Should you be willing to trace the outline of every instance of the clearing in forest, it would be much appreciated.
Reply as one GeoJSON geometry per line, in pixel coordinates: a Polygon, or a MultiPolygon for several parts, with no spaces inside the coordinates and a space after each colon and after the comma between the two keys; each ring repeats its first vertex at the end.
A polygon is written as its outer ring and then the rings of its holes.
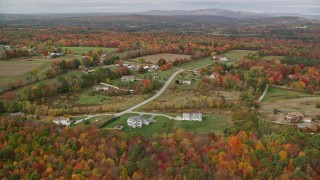
{"type": "Polygon", "coordinates": [[[169,54],[166,53],[162,54],[157,54],[145,56],[140,57],[132,59],[129,60],[132,61],[136,61],[140,58],[146,59],[145,60],[145,62],[149,62],[155,64],[159,61],[158,60],[162,58],[166,60],[167,61],[171,60],[174,61],[176,59],[183,59],[187,58],[189,59],[192,57],[189,55],[185,55],[173,54],[169,54]]]}

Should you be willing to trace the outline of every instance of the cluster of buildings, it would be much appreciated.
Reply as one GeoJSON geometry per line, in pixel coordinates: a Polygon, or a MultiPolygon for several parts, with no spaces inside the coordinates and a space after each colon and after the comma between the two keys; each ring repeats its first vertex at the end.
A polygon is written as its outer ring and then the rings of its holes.
{"type": "Polygon", "coordinates": [[[8,45],[0,45],[0,49],[4,50],[8,50],[12,48],[8,45]]]}
{"type": "MultiPolygon", "coordinates": [[[[151,72],[156,70],[159,69],[159,66],[155,64],[151,65],[146,65],[142,66],[143,67],[146,71],[150,71],[151,72]]],[[[141,67],[141,66],[142,65],[125,64],[122,64],[129,69],[135,70],[133,69],[137,70],[141,67]]]]}
{"type": "Polygon", "coordinates": [[[304,115],[300,112],[289,112],[291,113],[286,113],[284,117],[285,121],[286,121],[290,123],[305,122],[311,123],[313,119],[310,117],[304,115]]]}
{"type": "Polygon", "coordinates": [[[313,124],[320,125],[320,120],[313,119],[312,117],[306,116],[300,112],[289,112],[291,113],[286,113],[284,117],[284,120],[289,123],[297,123],[298,128],[306,128],[306,127],[310,128],[312,125],[313,124]]]}

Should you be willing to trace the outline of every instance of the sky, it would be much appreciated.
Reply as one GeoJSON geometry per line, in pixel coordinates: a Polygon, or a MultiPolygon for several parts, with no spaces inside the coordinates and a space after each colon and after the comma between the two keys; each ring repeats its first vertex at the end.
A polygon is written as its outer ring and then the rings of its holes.
{"type": "Polygon", "coordinates": [[[100,12],[104,13],[117,12],[123,12],[127,13],[134,12],[141,12],[151,10],[185,10],[208,9],[216,9],[214,8],[242,11],[247,11],[261,13],[296,13],[316,15],[320,15],[320,0],[197,0],[123,0],[0,0],[0,13],[21,14],[44,13],[91,13],[100,12]]]}

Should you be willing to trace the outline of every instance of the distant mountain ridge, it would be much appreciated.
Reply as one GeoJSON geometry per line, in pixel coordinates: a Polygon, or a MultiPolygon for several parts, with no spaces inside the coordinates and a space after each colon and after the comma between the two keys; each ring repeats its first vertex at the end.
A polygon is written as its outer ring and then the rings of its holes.
{"type": "Polygon", "coordinates": [[[316,15],[309,15],[294,13],[257,13],[246,11],[235,11],[223,9],[199,9],[197,10],[186,11],[184,10],[171,10],[173,11],[165,10],[152,10],[144,12],[138,13],[134,13],[136,14],[147,15],[168,16],[219,16],[235,18],[239,19],[248,18],[263,18],[270,17],[289,16],[296,17],[315,18],[320,19],[320,16],[316,15]]]}
{"type": "Polygon", "coordinates": [[[299,17],[316,19],[320,19],[320,15],[311,15],[295,13],[257,13],[246,11],[235,11],[223,9],[199,9],[195,10],[189,10],[191,11],[185,10],[151,10],[143,12],[107,12],[85,13],[46,13],[24,14],[0,14],[0,21],[2,16],[11,16],[15,15],[18,16],[22,15],[26,17],[41,16],[65,17],[74,17],[95,16],[122,16],[133,15],[156,16],[211,16],[215,16],[232,18],[239,19],[246,19],[251,18],[258,19],[262,18],[285,17],[299,17]]]}

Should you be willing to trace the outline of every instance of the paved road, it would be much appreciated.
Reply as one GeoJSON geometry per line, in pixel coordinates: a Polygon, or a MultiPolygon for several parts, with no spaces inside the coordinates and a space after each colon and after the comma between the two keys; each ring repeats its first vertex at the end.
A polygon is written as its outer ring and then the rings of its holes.
{"type": "Polygon", "coordinates": [[[269,84],[267,84],[265,89],[263,93],[260,98],[259,97],[258,103],[260,103],[266,94],[269,88],[269,84]]]}
{"type": "MultiPolygon", "coordinates": [[[[118,113],[113,114],[111,113],[107,113],[91,115],[87,115],[87,117],[83,119],[77,121],[73,124],[78,124],[85,120],[87,120],[93,117],[108,115],[121,116],[128,113],[136,113],[132,111],[135,109],[137,109],[142,106],[152,101],[161,95],[167,88],[174,79],[180,72],[184,71],[184,69],[181,69],[179,70],[173,74],[171,76],[166,82],[164,85],[155,95],[148,99],[126,110],[118,113]]],[[[168,118],[173,119],[172,117],[168,116],[167,116],[168,118]]],[[[149,114],[152,115],[152,113],[149,114]]],[[[156,114],[159,115],[161,114],[156,114]]],[[[138,111],[137,113],[139,113],[138,111]]],[[[144,114],[146,114],[145,112],[144,114]]],[[[166,116],[165,114],[164,116],[166,116]]]]}
{"type": "Polygon", "coordinates": [[[119,113],[116,113],[115,116],[121,116],[123,115],[131,112],[135,109],[137,109],[142,106],[152,101],[161,95],[167,88],[176,76],[183,71],[185,70],[181,69],[179,70],[173,74],[171,76],[166,82],[164,85],[155,95],[148,99],[128,109],[119,113]]]}
{"type": "Polygon", "coordinates": [[[134,111],[134,112],[131,113],[135,113],[141,115],[151,115],[152,117],[159,116],[163,116],[168,118],[172,120],[181,120],[179,119],[178,118],[163,114],[156,113],[142,112],[138,112],[134,111]]]}

